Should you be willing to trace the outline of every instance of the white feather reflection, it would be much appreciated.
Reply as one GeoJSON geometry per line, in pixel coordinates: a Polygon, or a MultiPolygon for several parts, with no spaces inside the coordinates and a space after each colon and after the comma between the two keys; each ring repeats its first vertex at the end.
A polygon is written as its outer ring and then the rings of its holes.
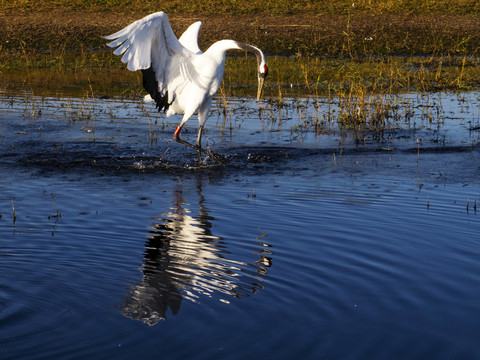
{"type": "Polygon", "coordinates": [[[203,296],[214,297],[223,302],[229,303],[231,298],[249,296],[262,289],[262,280],[271,264],[271,256],[270,245],[260,241],[248,254],[238,254],[237,258],[246,258],[253,252],[257,256],[252,256],[251,263],[235,260],[235,255],[229,251],[227,241],[211,233],[212,223],[215,219],[209,216],[201,191],[201,184],[197,183],[199,211],[195,217],[183,199],[181,188],[174,191],[174,206],[163,216],[153,218],[153,224],[149,229],[150,234],[147,241],[144,262],[142,266],[143,276],[141,283],[130,290],[123,311],[123,315],[136,320],[140,320],[149,325],[155,325],[161,320],[165,320],[169,308],[174,315],[179,312],[182,298],[196,302],[203,296]]]}

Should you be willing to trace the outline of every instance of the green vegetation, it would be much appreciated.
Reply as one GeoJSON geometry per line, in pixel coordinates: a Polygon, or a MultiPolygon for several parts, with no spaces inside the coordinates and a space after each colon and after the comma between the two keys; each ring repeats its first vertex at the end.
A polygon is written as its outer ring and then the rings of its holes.
{"type": "MultiPolygon", "coordinates": [[[[280,90],[288,96],[297,94],[325,96],[334,92],[343,92],[351,89],[351,85],[355,84],[369,92],[378,93],[420,92],[472,90],[478,87],[480,83],[480,62],[478,58],[456,57],[375,57],[368,59],[357,60],[347,59],[324,59],[316,57],[303,57],[274,57],[268,59],[271,72],[269,76],[272,94],[277,92],[280,85],[280,90]]],[[[254,60],[249,58],[229,58],[227,62],[227,69],[224,79],[226,83],[235,85],[236,80],[242,83],[251,82],[253,87],[256,81],[254,60]]]]}
{"type": "MultiPolygon", "coordinates": [[[[266,83],[265,95],[281,102],[281,97],[302,96],[326,96],[339,95],[353,91],[366,94],[390,94],[411,92],[464,91],[478,89],[480,85],[480,59],[472,57],[375,57],[359,60],[344,58],[333,59],[301,56],[287,57],[268,57],[270,73],[266,83]]],[[[141,85],[141,77],[139,72],[130,72],[110,50],[78,53],[38,54],[32,57],[27,52],[22,56],[0,58],[0,72],[3,72],[4,83],[11,87],[23,86],[27,83],[35,87],[42,87],[47,93],[51,89],[58,89],[60,83],[75,84],[80,88],[88,83],[94,86],[96,94],[100,96],[131,96],[139,93],[141,85]]],[[[251,95],[254,91],[257,83],[256,72],[256,62],[254,58],[240,56],[227,58],[224,80],[225,93],[229,96],[251,95]]]]}

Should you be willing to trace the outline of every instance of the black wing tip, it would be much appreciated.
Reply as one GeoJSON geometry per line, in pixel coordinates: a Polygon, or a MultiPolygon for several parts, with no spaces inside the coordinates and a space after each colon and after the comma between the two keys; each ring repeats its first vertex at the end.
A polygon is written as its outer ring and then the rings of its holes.
{"type": "Polygon", "coordinates": [[[141,70],[143,75],[143,86],[148,93],[150,94],[151,98],[155,101],[158,111],[167,111],[171,103],[168,103],[168,92],[167,90],[163,96],[159,91],[158,86],[154,70],[150,66],[150,68],[141,70]]]}

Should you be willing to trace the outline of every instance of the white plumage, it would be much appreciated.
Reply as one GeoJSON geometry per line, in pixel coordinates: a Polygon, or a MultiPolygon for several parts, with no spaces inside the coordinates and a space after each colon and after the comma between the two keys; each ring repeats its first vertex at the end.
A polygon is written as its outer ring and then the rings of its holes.
{"type": "Polygon", "coordinates": [[[196,144],[196,148],[201,149],[201,137],[203,129],[213,97],[221,85],[224,72],[226,50],[240,49],[252,52],[256,55],[258,63],[258,85],[257,99],[260,97],[264,79],[268,72],[264,54],[258,48],[232,40],[222,40],[211,45],[203,54],[198,45],[198,35],[202,22],[197,22],[191,25],[178,40],[174,34],[167,16],[164,12],[157,12],[132,23],[123,29],[104,38],[114,40],[107,45],[115,49],[114,55],[122,55],[122,62],[127,63],[127,68],[132,71],[142,70],[143,76],[143,85],[157,105],[158,109],[166,111],[166,115],[183,114],[183,118],[172,137],[180,142],[179,134],[186,121],[194,114],[198,115],[199,126],[196,144]]]}

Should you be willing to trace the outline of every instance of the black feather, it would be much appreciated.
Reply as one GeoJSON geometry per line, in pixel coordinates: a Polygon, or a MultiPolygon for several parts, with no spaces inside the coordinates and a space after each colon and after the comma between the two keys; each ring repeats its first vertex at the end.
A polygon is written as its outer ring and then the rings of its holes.
{"type": "Polygon", "coordinates": [[[159,112],[162,110],[165,112],[169,107],[172,103],[168,103],[168,91],[162,96],[158,89],[158,82],[157,82],[154,70],[150,66],[150,68],[141,70],[143,75],[143,86],[150,95],[155,102],[159,112]]]}

